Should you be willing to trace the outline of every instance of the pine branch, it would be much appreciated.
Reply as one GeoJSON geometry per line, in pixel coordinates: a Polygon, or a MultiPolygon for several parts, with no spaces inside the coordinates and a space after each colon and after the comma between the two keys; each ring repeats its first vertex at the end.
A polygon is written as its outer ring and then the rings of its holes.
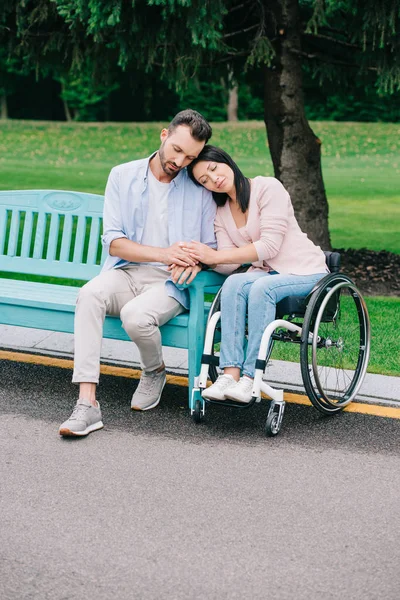
{"type": "MultiPolygon", "coordinates": [[[[325,56],[324,56],[319,53],[309,53],[295,49],[290,49],[291,54],[292,53],[306,58],[319,60],[323,63],[327,64],[347,67],[354,68],[360,68],[360,65],[356,63],[352,63],[344,61],[335,60],[329,59],[325,56]]],[[[370,67],[365,67],[367,70],[376,72],[380,70],[376,67],[368,66],[370,67]]]]}
{"type": "Polygon", "coordinates": [[[360,50],[362,50],[362,48],[358,45],[325,35],[321,34],[316,34],[308,33],[304,32],[302,35],[309,38],[322,39],[327,40],[340,45],[360,50]]]}
{"type": "Polygon", "coordinates": [[[222,38],[225,39],[253,30],[260,27],[258,23],[247,28],[223,35],[222,38]]]}
{"type": "Polygon", "coordinates": [[[228,14],[230,14],[248,5],[249,4],[251,4],[255,1],[253,0],[247,0],[247,1],[239,5],[235,6],[228,10],[228,14]]]}

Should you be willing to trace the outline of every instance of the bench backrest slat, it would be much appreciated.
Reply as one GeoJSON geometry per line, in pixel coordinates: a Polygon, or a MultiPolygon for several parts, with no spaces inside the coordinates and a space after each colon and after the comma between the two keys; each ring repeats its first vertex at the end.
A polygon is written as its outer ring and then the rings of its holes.
{"type": "Polygon", "coordinates": [[[60,218],[58,214],[51,214],[51,219],[49,233],[49,241],[47,249],[47,253],[46,260],[55,260],[56,256],[58,237],[59,230],[60,218]]]}
{"type": "Polygon", "coordinates": [[[34,243],[33,257],[38,259],[43,258],[43,250],[45,239],[44,232],[45,234],[45,222],[46,216],[43,212],[37,213],[36,222],[36,227],[34,243]]]}
{"type": "Polygon", "coordinates": [[[31,239],[33,223],[33,215],[32,211],[25,211],[24,229],[23,230],[22,236],[21,253],[21,257],[25,258],[29,257],[29,255],[31,244],[31,239]]]}
{"type": "Polygon", "coordinates": [[[11,222],[9,228],[8,250],[8,254],[12,256],[16,255],[18,240],[18,233],[20,221],[20,216],[18,212],[15,211],[11,213],[11,222]]]}
{"type": "Polygon", "coordinates": [[[100,271],[100,265],[105,256],[101,248],[103,197],[98,195],[76,192],[43,190],[0,192],[0,270],[14,272],[71,278],[90,279],[100,271]]]}

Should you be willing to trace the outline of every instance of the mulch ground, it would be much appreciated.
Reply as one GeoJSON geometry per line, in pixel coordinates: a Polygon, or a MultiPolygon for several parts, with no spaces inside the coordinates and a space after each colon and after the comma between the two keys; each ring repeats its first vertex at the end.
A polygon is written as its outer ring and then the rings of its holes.
{"type": "Polygon", "coordinates": [[[340,248],[335,250],[341,253],[341,271],[351,277],[356,284],[362,294],[366,295],[395,296],[400,297],[400,255],[389,252],[383,250],[379,252],[365,249],[354,250],[350,249],[345,250],[340,248]]]}

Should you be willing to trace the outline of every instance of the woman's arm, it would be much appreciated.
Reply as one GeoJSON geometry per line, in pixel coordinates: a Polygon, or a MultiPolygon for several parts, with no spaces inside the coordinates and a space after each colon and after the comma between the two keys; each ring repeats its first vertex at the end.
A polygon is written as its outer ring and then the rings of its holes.
{"type": "Polygon", "coordinates": [[[287,231],[291,204],[289,195],[281,183],[276,179],[269,177],[258,199],[260,226],[260,239],[241,247],[236,247],[233,243],[225,226],[216,220],[215,224],[218,246],[218,251],[212,250],[197,242],[185,243],[185,248],[193,258],[207,265],[235,265],[234,270],[243,263],[251,263],[259,261],[267,261],[276,256],[280,249],[287,231]]]}
{"type": "Polygon", "coordinates": [[[272,178],[265,179],[264,187],[258,199],[258,203],[260,218],[260,239],[253,243],[257,253],[257,258],[254,260],[267,261],[276,256],[279,252],[286,234],[288,227],[291,203],[289,194],[279,180],[272,178]]]}
{"type": "Polygon", "coordinates": [[[191,257],[207,265],[213,266],[216,271],[221,273],[228,274],[234,271],[244,263],[250,263],[257,260],[257,252],[253,244],[249,244],[242,247],[237,247],[232,241],[226,228],[220,220],[216,219],[215,224],[215,231],[217,240],[218,250],[214,250],[205,245],[198,242],[185,243],[183,249],[187,250],[191,257]]]}

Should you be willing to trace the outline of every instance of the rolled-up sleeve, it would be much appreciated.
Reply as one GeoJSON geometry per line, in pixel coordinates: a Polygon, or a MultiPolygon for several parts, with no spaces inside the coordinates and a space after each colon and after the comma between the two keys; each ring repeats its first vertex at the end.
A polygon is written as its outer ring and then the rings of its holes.
{"type": "MultiPolygon", "coordinates": [[[[233,242],[230,237],[225,227],[222,222],[217,213],[214,226],[215,228],[215,233],[217,241],[217,250],[227,250],[236,249],[237,247],[233,242]]],[[[227,275],[231,274],[236,269],[242,265],[239,263],[237,264],[221,264],[216,266],[214,270],[219,273],[227,275]]]]}
{"type": "Polygon", "coordinates": [[[102,244],[109,254],[110,243],[115,239],[128,237],[124,230],[121,209],[121,204],[119,190],[119,173],[117,168],[113,168],[110,173],[106,186],[104,203],[103,224],[103,229],[102,244]]]}
{"type": "Polygon", "coordinates": [[[202,208],[201,237],[200,241],[205,244],[214,249],[217,247],[217,243],[214,230],[214,222],[216,215],[216,205],[214,201],[210,192],[206,190],[203,190],[202,204],[202,208]]]}
{"type": "Polygon", "coordinates": [[[260,261],[267,261],[277,255],[280,249],[287,231],[289,222],[290,200],[289,194],[278,180],[273,178],[268,178],[268,184],[261,194],[258,199],[260,214],[260,240],[254,242],[255,247],[260,261]]]}

